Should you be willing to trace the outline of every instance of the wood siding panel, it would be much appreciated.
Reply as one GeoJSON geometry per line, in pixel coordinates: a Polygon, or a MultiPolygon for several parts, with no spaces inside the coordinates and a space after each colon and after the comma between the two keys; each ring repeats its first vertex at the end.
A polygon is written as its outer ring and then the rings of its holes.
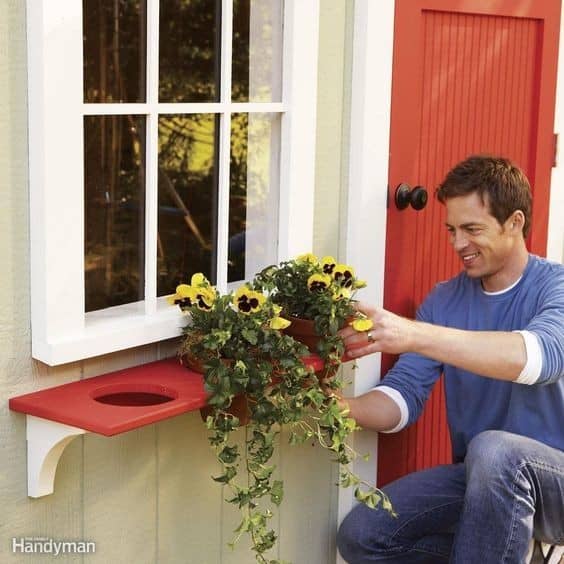
{"type": "MultiPolygon", "coordinates": [[[[155,562],[157,551],[157,486],[156,435],[155,424],[111,437],[89,434],[84,437],[84,464],[82,516],[85,536],[97,543],[95,555],[88,558],[90,562],[134,562],[138,564],[155,562]]],[[[84,361],[84,378],[152,361],[157,359],[157,346],[151,345],[84,361]]]]}
{"type": "Polygon", "coordinates": [[[300,445],[288,445],[288,429],[284,429],[281,438],[282,444],[280,466],[280,471],[285,487],[284,493],[285,498],[280,510],[280,558],[295,564],[319,564],[334,561],[335,548],[336,518],[335,512],[337,495],[338,467],[324,449],[310,442],[300,445]]]}
{"type": "Polygon", "coordinates": [[[158,492],[158,562],[177,564],[191,561],[203,564],[215,564],[221,562],[220,554],[223,550],[221,517],[223,509],[223,498],[226,494],[219,485],[211,480],[211,476],[219,474],[219,466],[207,440],[208,433],[198,411],[167,420],[157,424],[158,492]]]}

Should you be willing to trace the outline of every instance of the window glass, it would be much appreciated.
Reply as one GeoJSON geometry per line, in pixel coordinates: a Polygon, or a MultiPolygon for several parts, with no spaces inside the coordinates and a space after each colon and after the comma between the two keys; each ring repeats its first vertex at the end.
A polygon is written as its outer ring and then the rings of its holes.
{"type": "Polygon", "coordinates": [[[232,73],[232,99],[237,102],[277,102],[281,101],[283,8],[283,3],[279,0],[234,0],[233,7],[233,50],[232,73]]]}
{"type": "Polygon", "coordinates": [[[280,116],[276,114],[236,113],[232,115],[231,128],[230,197],[228,263],[228,281],[236,281],[250,278],[259,270],[276,261],[278,228],[278,193],[280,134],[280,116]]]}
{"type": "Polygon", "coordinates": [[[144,232],[145,228],[144,213],[145,191],[144,165],[145,157],[145,117],[126,115],[122,116],[88,116],[84,117],[85,154],[85,310],[91,311],[142,300],[144,296],[144,232]]]}
{"type": "Polygon", "coordinates": [[[89,103],[102,102],[145,102],[146,87],[146,0],[83,0],[84,100],[89,103]]]}
{"type": "Polygon", "coordinates": [[[159,162],[158,195],[159,208],[158,227],[158,275],[157,292],[159,296],[173,293],[180,282],[189,282],[191,275],[196,272],[202,272],[214,283],[216,278],[215,253],[217,225],[218,123],[220,118],[214,114],[193,114],[189,115],[161,115],[159,121],[159,162]]]}
{"type": "Polygon", "coordinates": [[[160,2],[159,89],[159,102],[214,102],[219,100],[219,81],[221,33],[221,0],[168,0],[160,2]]]}

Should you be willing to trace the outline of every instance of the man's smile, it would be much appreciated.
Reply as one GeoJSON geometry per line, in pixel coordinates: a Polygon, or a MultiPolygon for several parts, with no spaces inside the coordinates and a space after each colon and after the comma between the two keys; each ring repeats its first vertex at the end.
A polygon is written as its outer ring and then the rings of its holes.
{"type": "Polygon", "coordinates": [[[464,264],[467,265],[471,264],[479,255],[481,253],[477,252],[474,252],[474,253],[462,255],[461,256],[462,259],[464,264]]]}

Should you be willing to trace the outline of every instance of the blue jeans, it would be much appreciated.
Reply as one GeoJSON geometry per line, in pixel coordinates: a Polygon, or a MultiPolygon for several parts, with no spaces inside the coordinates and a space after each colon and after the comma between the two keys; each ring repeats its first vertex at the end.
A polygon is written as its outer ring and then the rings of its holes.
{"type": "Polygon", "coordinates": [[[373,510],[361,504],[357,505],[344,520],[338,532],[337,543],[342,557],[351,564],[379,563],[408,564],[437,564],[449,562],[456,564],[524,564],[529,541],[533,537],[551,544],[564,544],[564,453],[532,439],[501,431],[485,431],[470,442],[465,462],[440,466],[410,474],[384,487],[398,515],[396,519],[381,509],[373,510]]]}

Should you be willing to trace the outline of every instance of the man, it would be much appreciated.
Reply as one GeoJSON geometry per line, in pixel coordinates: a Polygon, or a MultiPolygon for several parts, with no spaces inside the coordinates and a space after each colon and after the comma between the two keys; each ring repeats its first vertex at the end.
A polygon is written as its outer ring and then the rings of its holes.
{"type": "Polygon", "coordinates": [[[453,279],[437,285],[420,307],[415,322],[363,303],[358,306],[374,323],[369,333],[358,334],[351,327],[342,331],[349,359],[380,351],[402,355],[378,387],[359,397],[343,400],[360,426],[384,432],[396,431],[416,421],[436,379],[444,372],[448,420],[453,448],[453,463],[410,474],[384,487],[399,517],[358,504],[344,520],[338,533],[338,548],[350,564],[395,563],[515,564],[524,562],[531,537],[553,544],[564,544],[564,267],[528,253],[524,241],[530,226],[531,199],[529,183],[523,173],[506,159],[473,155],[450,171],[437,191],[438,200],[446,205],[446,225],[454,249],[460,257],[463,271],[453,279]]]}

